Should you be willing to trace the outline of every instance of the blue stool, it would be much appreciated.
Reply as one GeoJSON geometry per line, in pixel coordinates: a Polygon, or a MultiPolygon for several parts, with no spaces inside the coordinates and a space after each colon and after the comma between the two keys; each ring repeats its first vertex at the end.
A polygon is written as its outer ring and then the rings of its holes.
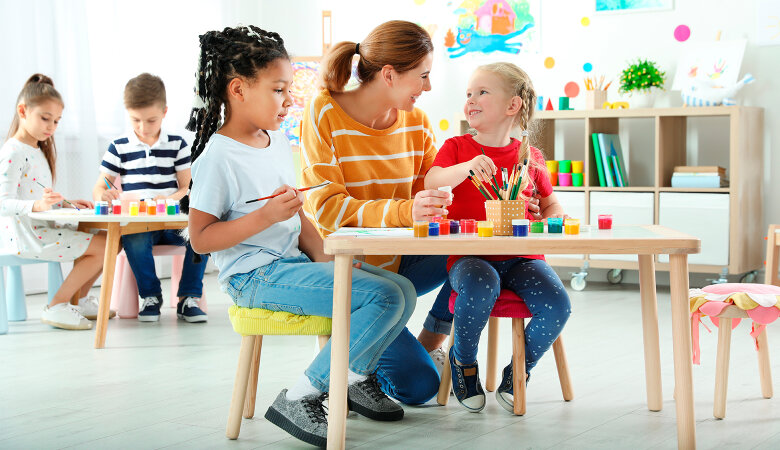
{"type": "Polygon", "coordinates": [[[62,283],[63,279],[60,263],[20,258],[15,255],[0,255],[0,334],[6,334],[8,330],[8,321],[25,321],[27,316],[21,265],[34,264],[48,263],[48,301],[50,302],[62,283]],[[7,267],[8,275],[8,285],[4,285],[3,267],[7,267]]]}

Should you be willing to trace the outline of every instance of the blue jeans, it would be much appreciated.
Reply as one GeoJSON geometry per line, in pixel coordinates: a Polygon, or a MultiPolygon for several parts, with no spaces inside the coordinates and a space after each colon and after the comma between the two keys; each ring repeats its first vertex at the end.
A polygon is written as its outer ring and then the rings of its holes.
{"type": "Polygon", "coordinates": [[[178,230],[160,230],[126,235],[120,237],[129,263],[137,280],[138,289],[140,297],[162,296],[162,291],[160,281],[156,274],[152,249],[153,245],[170,245],[187,246],[177,295],[181,298],[187,296],[202,297],[202,281],[208,259],[207,255],[203,255],[200,263],[193,263],[194,252],[188,242],[180,235],[178,230]]]}
{"type": "MultiPolygon", "coordinates": [[[[412,405],[425,403],[437,394],[440,377],[437,369],[428,353],[420,343],[405,327],[399,335],[390,345],[380,358],[377,375],[384,392],[404,403],[412,405]]],[[[398,273],[411,281],[418,295],[428,293],[444,283],[424,323],[424,328],[435,333],[449,334],[452,322],[452,315],[448,308],[451,289],[447,276],[446,265],[447,256],[407,256],[402,257],[398,273]]]]}
{"type": "Polygon", "coordinates": [[[529,321],[525,329],[526,353],[526,369],[528,373],[558,337],[571,313],[571,304],[567,293],[560,279],[546,261],[523,258],[515,258],[503,261],[487,261],[478,257],[470,256],[459,259],[450,269],[450,280],[458,296],[455,302],[455,328],[454,353],[457,360],[464,364],[472,364],[476,362],[477,349],[481,333],[487,322],[501,289],[510,289],[523,299],[533,316],[529,321]]]}
{"type": "MultiPolygon", "coordinates": [[[[379,357],[404,328],[416,305],[416,293],[412,284],[408,279],[391,272],[363,263],[361,269],[353,269],[349,345],[349,369],[356,373],[366,375],[376,372],[379,357]]],[[[334,263],[312,263],[304,254],[299,257],[280,259],[248,273],[232,275],[224,284],[225,289],[238,306],[290,312],[296,314],[332,317],[334,270],[334,263]]],[[[330,340],[304,372],[315,387],[324,392],[329,391],[330,359],[330,340]]]]}

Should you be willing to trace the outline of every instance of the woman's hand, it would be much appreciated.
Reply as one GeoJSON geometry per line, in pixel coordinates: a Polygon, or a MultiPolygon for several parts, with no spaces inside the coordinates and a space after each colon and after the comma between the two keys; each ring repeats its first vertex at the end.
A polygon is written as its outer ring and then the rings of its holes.
{"type": "Polygon", "coordinates": [[[45,188],[42,198],[34,202],[32,211],[36,212],[41,211],[46,211],[51,209],[52,205],[56,204],[64,200],[64,197],[59,193],[55,192],[49,188],[45,188]]]}
{"type": "Polygon", "coordinates": [[[430,221],[433,217],[446,215],[448,212],[446,207],[452,203],[449,192],[436,190],[422,190],[416,194],[413,201],[412,214],[413,221],[430,221]]]}
{"type": "Polygon", "coordinates": [[[275,190],[271,195],[277,195],[270,199],[259,210],[263,216],[272,223],[276,223],[285,221],[296,215],[303,204],[304,198],[302,193],[287,185],[283,185],[275,190]]]}
{"type": "MultiPolygon", "coordinates": [[[[90,209],[94,208],[94,204],[90,201],[79,199],[75,200],[70,200],[70,203],[77,208],[82,209],[90,209]]],[[[72,207],[66,203],[66,207],[72,207]]]]}
{"type": "Polygon", "coordinates": [[[480,178],[482,182],[490,184],[493,176],[497,172],[497,167],[491,159],[485,155],[478,155],[471,160],[465,163],[466,175],[470,175],[469,171],[473,171],[476,176],[480,178]]]}

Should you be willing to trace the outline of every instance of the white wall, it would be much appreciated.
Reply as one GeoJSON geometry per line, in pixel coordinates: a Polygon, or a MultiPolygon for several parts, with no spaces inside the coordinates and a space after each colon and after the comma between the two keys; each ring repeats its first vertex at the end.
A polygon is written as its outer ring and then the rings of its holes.
{"type": "MultiPolygon", "coordinates": [[[[540,21],[541,51],[537,54],[510,55],[503,52],[486,55],[470,55],[454,60],[448,58],[442,41],[447,28],[454,25],[454,18],[443,0],[416,1],[412,0],[395,0],[391,2],[368,2],[357,0],[288,0],[284,2],[263,2],[257,25],[281,33],[291,54],[299,56],[319,55],[321,51],[320,26],[321,9],[332,10],[334,43],[342,40],[359,41],[375,26],[386,20],[401,19],[413,21],[423,26],[438,25],[433,37],[436,48],[434,67],[431,75],[433,90],[422,97],[418,105],[430,115],[439,142],[458,133],[466,81],[474,66],[503,59],[518,64],[530,74],[539,95],[555,98],[563,95],[563,87],[568,80],[582,83],[584,62],[590,62],[594,68],[592,74],[604,74],[616,78],[626,63],[640,57],[653,59],[668,73],[670,87],[679,54],[688,43],[714,40],[720,30],[722,40],[748,38],[748,43],[741,71],[752,73],[758,82],[744,88],[739,95],[742,105],[765,107],[764,172],[758,181],[764,184],[764,216],[744,220],[761,220],[763,224],[780,223],[780,202],[777,195],[780,190],[780,177],[769,176],[780,172],[780,134],[773,131],[780,123],[780,46],[759,46],[755,45],[757,0],[745,0],[736,5],[727,0],[676,0],[674,10],[642,13],[596,15],[592,0],[542,0],[540,21]],[[674,39],[673,30],[680,24],[687,24],[692,30],[690,39],[682,44],[674,39]],[[556,59],[553,69],[545,69],[543,62],[548,55],[556,59]],[[451,127],[445,132],[437,128],[440,119],[448,119],[451,127]],[[590,17],[590,25],[586,27],[580,24],[581,17],[590,17]]],[[[655,106],[680,106],[682,102],[677,91],[660,94],[655,106]]],[[[708,130],[703,129],[689,139],[689,145],[699,145],[698,154],[702,155],[710,143],[706,138],[708,130]]],[[[581,95],[572,102],[575,108],[583,108],[581,95]]],[[[610,101],[617,100],[616,89],[610,88],[610,101]]],[[[697,149],[691,148],[688,153],[696,155],[697,149]]]]}

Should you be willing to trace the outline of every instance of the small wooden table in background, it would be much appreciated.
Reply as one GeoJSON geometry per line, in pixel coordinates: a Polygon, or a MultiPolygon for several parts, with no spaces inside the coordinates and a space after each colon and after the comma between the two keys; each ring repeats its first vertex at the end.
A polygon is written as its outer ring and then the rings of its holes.
{"type": "Polygon", "coordinates": [[[407,236],[397,233],[388,236],[332,234],[325,239],[325,253],[335,255],[334,289],[328,427],[328,449],[341,449],[345,447],[347,405],[347,380],[352,274],[352,259],[361,255],[487,255],[558,254],[637,254],[639,260],[641,305],[648,409],[659,412],[662,407],[660,356],[654,254],[670,254],[671,307],[676,400],[678,448],[692,449],[696,446],[692,377],[691,340],[688,294],[689,282],[687,256],[700,252],[700,239],[658,225],[618,226],[611,230],[602,231],[584,226],[580,235],[534,234],[522,238],[506,237],[479,238],[475,236],[455,235],[424,238],[413,238],[410,230],[407,236]]]}
{"type": "Polygon", "coordinates": [[[63,222],[79,224],[79,230],[100,229],[107,230],[107,235],[105,251],[95,339],[95,349],[104,348],[108,323],[111,291],[112,292],[116,259],[119,249],[120,236],[129,234],[170,229],[182,229],[188,227],[188,218],[187,214],[171,215],[141,215],[137,216],[123,215],[115,215],[75,214],[71,211],[65,213],[54,210],[45,212],[34,212],[29,214],[30,218],[38,220],[63,222]]]}

